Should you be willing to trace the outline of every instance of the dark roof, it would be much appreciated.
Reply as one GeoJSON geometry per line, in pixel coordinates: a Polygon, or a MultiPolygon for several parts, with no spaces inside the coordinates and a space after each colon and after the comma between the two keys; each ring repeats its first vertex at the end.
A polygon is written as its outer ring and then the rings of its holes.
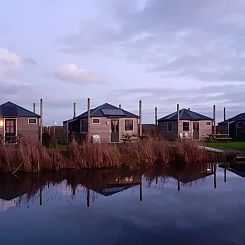
{"type": "Polygon", "coordinates": [[[4,116],[5,117],[9,116],[22,117],[40,117],[40,116],[30,111],[11,102],[7,102],[1,105],[0,106],[0,116],[4,116]]]}
{"type": "MultiPolygon", "coordinates": [[[[125,117],[134,118],[139,116],[122,109],[107,103],[105,103],[93,109],[91,109],[90,113],[91,117],[125,117]]],[[[88,117],[88,113],[86,110],[86,112],[80,115],[73,119],[72,120],[79,118],[86,118],[88,117]]],[[[63,121],[65,122],[69,121],[68,119],[67,121],[63,121]]]]}
{"type": "Polygon", "coordinates": [[[240,113],[242,114],[239,114],[222,122],[218,123],[221,124],[227,124],[228,122],[239,121],[245,121],[245,113],[240,113]]]}
{"type": "MultiPolygon", "coordinates": [[[[190,121],[197,120],[214,120],[211,118],[203,115],[190,110],[184,108],[179,111],[179,119],[182,120],[192,120],[190,121]]],[[[158,120],[159,122],[164,121],[176,121],[177,119],[177,111],[164,117],[158,120]]]]}

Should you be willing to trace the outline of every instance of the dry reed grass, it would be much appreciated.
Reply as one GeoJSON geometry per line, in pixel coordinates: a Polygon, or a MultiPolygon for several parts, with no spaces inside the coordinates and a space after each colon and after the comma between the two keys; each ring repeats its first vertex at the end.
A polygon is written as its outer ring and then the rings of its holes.
{"type": "Polygon", "coordinates": [[[94,144],[86,142],[78,144],[75,140],[64,149],[57,148],[47,148],[36,142],[24,141],[17,145],[0,145],[0,172],[7,172],[14,173],[18,171],[28,172],[51,171],[57,171],[63,169],[72,169],[120,167],[126,166],[130,168],[151,166],[158,165],[165,167],[173,165],[186,165],[194,163],[208,161],[207,153],[205,151],[198,148],[197,144],[191,141],[187,141],[175,143],[168,142],[161,139],[151,138],[136,143],[118,144],[94,144]]]}

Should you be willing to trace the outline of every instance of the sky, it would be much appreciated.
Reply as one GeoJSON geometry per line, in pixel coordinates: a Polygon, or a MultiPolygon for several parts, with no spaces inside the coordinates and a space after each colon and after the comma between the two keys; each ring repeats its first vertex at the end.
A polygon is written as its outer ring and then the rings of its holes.
{"type": "Polygon", "coordinates": [[[245,102],[245,0],[237,0],[101,0],[0,0],[0,103],[11,101],[31,110],[34,101],[39,107],[39,99],[44,98],[44,124],[51,125],[55,123],[62,125],[62,121],[73,117],[73,102],[77,102],[77,114],[85,112],[87,99],[90,96],[92,108],[106,102],[116,105],[122,104],[122,108],[138,114],[138,101],[142,99],[143,109],[143,123],[154,123],[154,107],[158,107],[158,118],[162,117],[176,110],[176,104],[180,103],[180,108],[187,108],[212,117],[212,105],[216,104],[218,121],[223,120],[223,107],[226,107],[228,117],[244,112],[245,102]]]}

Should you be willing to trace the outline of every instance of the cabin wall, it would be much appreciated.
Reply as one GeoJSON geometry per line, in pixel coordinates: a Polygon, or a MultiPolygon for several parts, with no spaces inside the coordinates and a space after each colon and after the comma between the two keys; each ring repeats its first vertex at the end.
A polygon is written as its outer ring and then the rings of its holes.
{"type": "Polygon", "coordinates": [[[39,118],[37,118],[37,124],[28,124],[28,117],[18,117],[17,120],[17,135],[23,135],[25,139],[30,139],[36,141],[40,140],[39,139],[39,118]]]}
{"type": "Polygon", "coordinates": [[[177,128],[177,121],[173,121],[172,120],[173,130],[169,132],[167,129],[167,123],[171,123],[171,121],[159,122],[158,125],[159,135],[160,135],[166,139],[171,140],[176,140],[178,137],[177,133],[178,134],[183,133],[181,134],[186,134],[187,132],[187,137],[189,138],[193,138],[193,122],[199,122],[199,139],[202,140],[207,137],[207,135],[212,133],[212,121],[210,120],[193,121],[185,120],[180,120],[177,128]],[[189,131],[184,131],[183,128],[183,122],[188,122],[189,124],[189,131]],[[207,126],[207,122],[211,124],[207,126]]]}
{"type": "Polygon", "coordinates": [[[138,136],[139,132],[139,130],[138,119],[136,118],[121,118],[119,122],[119,138],[120,140],[123,136],[124,135],[133,135],[138,136]],[[133,129],[134,130],[130,131],[125,130],[125,120],[133,120],[133,129]]]}
{"type": "Polygon", "coordinates": [[[92,119],[97,117],[92,117],[90,118],[89,135],[90,140],[92,137],[92,135],[99,135],[102,143],[110,143],[111,141],[111,120],[119,120],[119,142],[121,142],[122,137],[127,134],[132,135],[138,136],[138,119],[136,118],[115,118],[99,117],[100,121],[100,123],[98,124],[94,124],[92,123],[92,119]],[[133,120],[133,130],[131,131],[126,131],[125,128],[125,120],[133,120]]]}
{"type": "Polygon", "coordinates": [[[175,121],[161,121],[163,122],[158,122],[158,131],[159,135],[163,137],[164,139],[171,140],[176,140],[178,138],[177,135],[177,122],[175,121]],[[172,131],[168,131],[167,129],[167,125],[168,123],[172,123],[173,126],[172,131]]]}
{"type": "Polygon", "coordinates": [[[98,124],[96,124],[92,123],[93,118],[98,118],[96,117],[92,117],[88,120],[90,120],[89,131],[89,139],[92,139],[92,136],[95,135],[99,135],[102,143],[106,143],[111,142],[111,132],[110,134],[111,126],[111,120],[106,117],[97,117],[100,119],[100,123],[98,124]]]}

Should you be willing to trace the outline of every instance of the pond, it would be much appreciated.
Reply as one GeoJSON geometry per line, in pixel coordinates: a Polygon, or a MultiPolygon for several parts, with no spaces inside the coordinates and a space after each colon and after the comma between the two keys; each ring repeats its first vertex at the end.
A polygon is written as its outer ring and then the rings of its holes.
{"type": "Polygon", "coordinates": [[[0,175],[0,244],[245,244],[245,172],[239,169],[207,165],[200,167],[194,167],[176,170],[163,170],[158,168],[145,170],[96,170],[70,171],[59,173],[50,173],[31,175],[22,174],[8,175],[0,175]]]}

